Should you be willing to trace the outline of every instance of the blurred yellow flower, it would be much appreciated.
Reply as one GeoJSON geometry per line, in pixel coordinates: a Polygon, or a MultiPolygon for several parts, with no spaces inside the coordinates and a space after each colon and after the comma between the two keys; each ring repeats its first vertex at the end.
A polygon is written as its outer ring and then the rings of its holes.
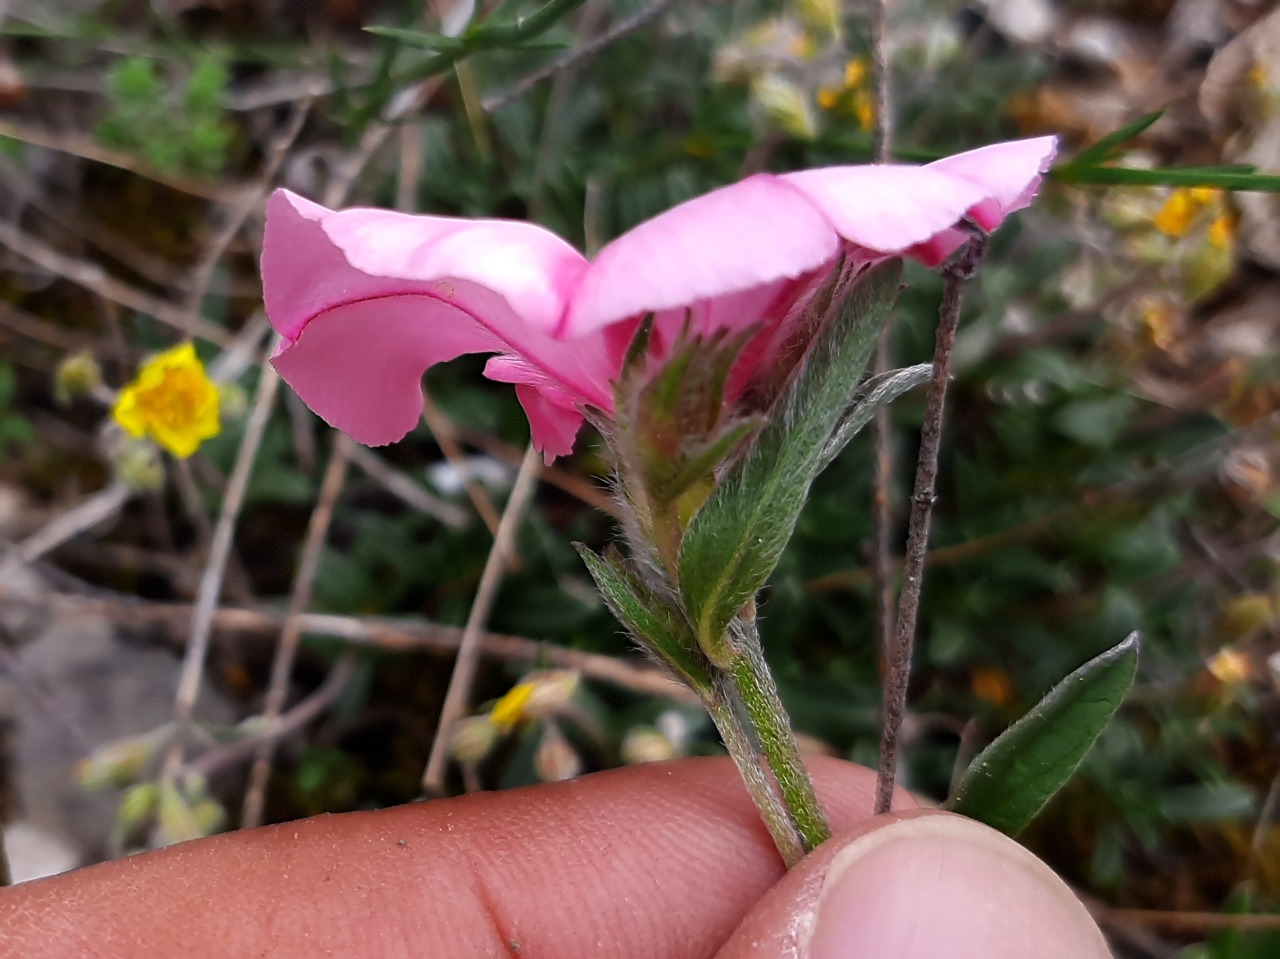
{"type": "Polygon", "coordinates": [[[1225,685],[1237,685],[1248,681],[1253,676],[1253,670],[1249,659],[1238,651],[1227,648],[1220,651],[1210,658],[1207,664],[1207,669],[1217,680],[1225,685]]]}
{"type": "Polygon", "coordinates": [[[860,90],[855,94],[853,104],[854,113],[862,130],[870,132],[875,124],[876,116],[876,109],[870,93],[865,90],[860,90]]]}
{"type": "Polygon", "coordinates": [[[561,711],[570,703],[580,684],[580,675],[573,670],[537,670],[529,674],[499,699],[489,711],[488,718],[490,723],[506,733],[524,721],[544,719],[561,711]]]}
{"type": "Polygon", "coordinates": [[[819,88],[815,98],[820,109],[827,112],[838,110],[855,117],[861,129],[865,131],[871,131],[875,125],[876,111],[872,90],[869,85],[870,73],[865,58],[857,57],[846,62],[842,86],[830,85],[819,88]]]}
{"type": "Polygon", "coordinates": [[[1196,211],[1189,190],[1177,189],[1171,194],[1153,220],[1153,224],[1158,231],[1168,236],[1177,238],[1184,235],[1196,211]]]}
{"type": "Polygon", "coordinates": [[[139,371],[135,379],[121,390],[112,412],[113,417],[124,430],[134,437],[148,436],[174,456],[185,458],[195,452],[204,440],[220,433],[219,393],[215,384],[208,378],[192,344],[185,343],[150,359],[139,371]]]}
{"type": "Polygon", "coordinates": [[[846,63],[844,81],[846,89],[861,88],[866,84],[869,74],[866,58],[856,57],[851,59],[846,63]]]}
{"type": "Polygon", "coordinates": [[[505,731],[511,730],[525,718],[526,707],[535,691],[535,683],[526,681],[517,684],[499,699],[490,710],[488,719],[493,725],[505,731]]]}
{"type": "Polygon", "coordinates": [[[1185,235],[1192,222],[1201,211],[1219,204],[1221,199],[1220,191],[1213,188],[1197,187],[1175,189],[1170,195],[1161,209],[1154,218],[1153,224],[1158,231],[1170,237],[1179,238],[1185,235]]]}
{"type": "Polygon", "coordinates": [[[1222,214],[1215,218],[1209,226],[1206,235],[1209,243],[1220,249],[1227,249],[1231,246],[1235,233],[1234,224],[1229,214],[1222,214]]]}

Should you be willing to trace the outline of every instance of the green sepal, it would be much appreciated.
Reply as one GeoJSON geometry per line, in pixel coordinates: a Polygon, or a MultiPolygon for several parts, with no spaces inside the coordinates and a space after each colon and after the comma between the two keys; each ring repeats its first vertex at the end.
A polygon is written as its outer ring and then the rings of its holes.
{"type": "Polygon", "coordinates": [[[665,482],[653,491],[656,502],[661,505],[673,502],[683,496],[691,487],[712,474],[715,468],[722,462],[764,422],[763,417],[754,417],[735,422],[726,427],[716,436],[695,452],[687,455],[665,482]]]}
{"type": "Polygon", "coordinates": [[[1055,686],[1035,707],[998,737],[971,762],[946,805],[951,811],[976,819],[1012,836],[1024,829],[1054,794],[1067,782],[1121,703],[1135,676],[1140,642],[1136,632],[1111,649],[1084,664],[1055,686]]]}
{"type": "Polygon", "coordinates": [[[612,547],[600,556],[579,542],[574,545],[595,582],[606,605],[619,621],[644,648],[660,659],[704,699],[711,694],[713,685],[710,668],[680,611],[644,584],[629,568],[625,560],[612,547]]]}
{"type": "Polygon", "coordinates": [[[899,290],[901,262],[893,259],[859,276],[847,294],[835,287],[835,300],[824,319],[753,443],[728,471],[685,530],[678,557],[679,586],[697,638],[704,651],[717,648],[730,621],[766,582],[790,537],[833,434],[848,409],[851,386],[859,381],[899,290]]]}

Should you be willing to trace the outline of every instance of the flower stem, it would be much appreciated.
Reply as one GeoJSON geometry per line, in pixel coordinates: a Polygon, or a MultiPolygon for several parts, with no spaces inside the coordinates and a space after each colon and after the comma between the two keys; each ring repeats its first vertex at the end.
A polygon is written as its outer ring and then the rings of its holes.
{"type": "Polygon", "coordinates": [[[705,704],[779,852],[788,868],[800,860],[807,851],[804,840],[797,829],[794,819],[777,791],[777,786],[759,762],[757,745],[739,715],[735,690],[725,674],[720,674],[705,704]]]}
{"type": "Polygon", "coordinates": [[[802,759],[786,712],[771,673],[765,661],[754,619],[739,618],[734,625],[732,639],[733,657],[729,665],[729,675],[759,742],[761,751],[777,784],[782,801],[802,838],[806,853],[830,838],[831,832],[823,814],[812,783],[802,759]]]}

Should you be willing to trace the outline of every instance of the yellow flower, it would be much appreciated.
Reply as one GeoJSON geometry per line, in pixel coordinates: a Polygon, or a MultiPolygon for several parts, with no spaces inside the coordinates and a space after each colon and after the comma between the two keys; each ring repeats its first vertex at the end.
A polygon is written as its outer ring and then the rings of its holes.
{"type": "Polygon", "coordinates": [[[489,721],[495,726],[508,732],[526,718],[525,711],[528,703],[535,691],[535,683],[526,681],[518,684],[511,689],[496,702],[489,712],[489,721]]]}
{"type": "Polygon", "coordinates": [[[1247,76],[1247,80],[1249,84],[1255,91],[1266,92],[1270,85],[1270,72],[1267,65],[1263,62],[1259,61],[1252,66],[1247,76]]]}
{"type": "Polygon", "coordinates": [[[1231,245],[1234,235],[1234,225],[1231,218],[1228,214],[1222,214],[1215,218],[1209,226],[1206,234],[1209,243],[1220,249],[1228,249],[1231,245]]]}
{"type": "Polygon", "coordinates": [[[845,87],[850,90],[860,88],[866,84],[869,74],[867,61],[860,57],[856,57],[846,62],[844,79],[845,87]]]}
{"type": "Polygon", "coordinates": [[[562,710],[574,696],[580,683],[580,674],[570,670],[539,670],[529,674],[499,699],[490,710],[488,717],[490,723],[504,731],[509,731],[523,721],[544,719],[562,710]]]}
{"type": "Polygon", "coordinates": [[[1253,670],[1249,659],[1238,651],[1227,648],[1220,651],[1210,658],[1207,664],[1207,669],[1217,680],[1225,685],[1237,685],[1247,681],[1253,676],[1253,670]]]}
{"type": "Polygon", "coordinates": [[[219,393],[215,384],[207,377],[191,343],[185,343],[150,359],[140,370],[134,380],[121,390],[112,412],[115,421],[134,437],[148,436],[174,456],[185,458],[195,452],[203,441],[220,433],[219,393]]]}
{"type": "Polygon", "coordinates": [[[1153,224],[1160,233],[1177,238],[1181,237],[1185,234],[1196,211],[1197,205],[1190,191],[1185,189],[1175,189],[1153,220],[1153,224]]]}
{"type": "Polygon", "coordinates": [[[842,92],[841,90],[831,87],[821,87],[816,94],[816,101],[819,107],[825,111],[829,111],[833,109],[838,105],[842,92]]]}
{"type": "Polygon", "coordinates": [[[1201,211],[1221,205],[1221,192],[1214,188],[1204,187],[1174,189],[1154,219],[1153,224],[1158,231],[1168,236],[1179,238],[1185,235],[1194,220],[1201,211]]]}
{"type": "Polygon", "coordinates": [[[858,91],[854,97],[853,110],[860,127],[864,131],[869,132],[873,129],[876,118],[876,106],[870,94],[865,91],[858,91]]]}

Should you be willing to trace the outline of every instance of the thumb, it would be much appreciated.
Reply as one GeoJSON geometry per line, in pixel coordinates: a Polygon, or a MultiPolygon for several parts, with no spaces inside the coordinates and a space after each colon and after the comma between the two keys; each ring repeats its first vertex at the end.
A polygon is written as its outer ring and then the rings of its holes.
{"type": "Polygon", "coordinates": [[[1066,884],[1022,846],[986,826],[962,817],[926,809],[878,817],[820,847],[776,884],[744,919],[717,959],[775,959],[782,956],[809,959],[1104,959],[1111,955],[1097,926],[1066,884]]]}

